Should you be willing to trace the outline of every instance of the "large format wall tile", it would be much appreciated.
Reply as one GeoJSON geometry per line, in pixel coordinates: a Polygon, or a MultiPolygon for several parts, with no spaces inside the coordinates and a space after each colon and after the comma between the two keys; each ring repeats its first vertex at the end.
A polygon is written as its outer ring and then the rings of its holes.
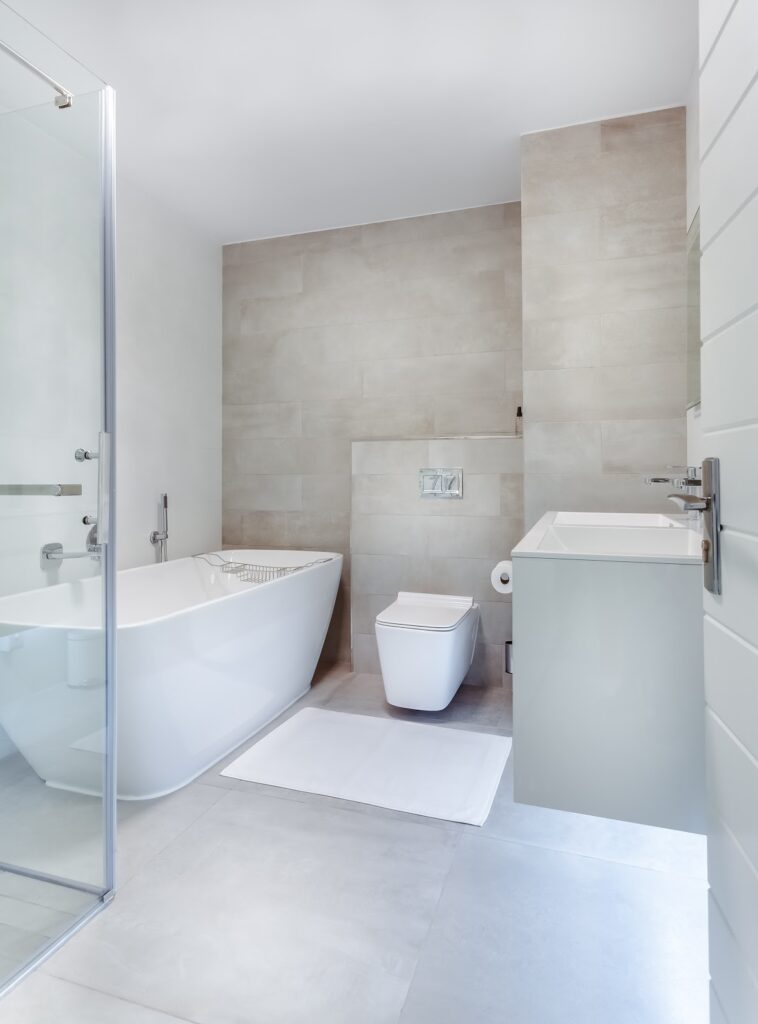
{"type": "Polygon", "coordinates": [[[679,307],[686,305],[686,258],[683,250],[678,253],[667,252],[633,257],[526,267],[524,275],[524,315],[526,321],[608,313],[629,310],[679,307]]]}
{"type": "Polygon", "coordinates": [[[686,309],[682,307],[646,309],[543,320],[527,321],[524,325],[524,368],[528,370],[574,367],[623,366],[682,361],[685,357],[686,333],[686,309]]]}
{"type": "MultiPolygon", "coordinates": [[[[400,551],[412,555],[420,543],[412,529],[384,522],[382,517],[415,514],[419,467],[438,461],[470,464],[463,515],[514,524],[522,517],[521,465],[496,438],[477,448],[429,448],[427,440],[441,435],[502,434],[514,431],[517,406],[522,403],[521,204],[514,203],[301,235],[239,243],[224,248],[224,543],[266,547],[332,549],[348,556],[351,495],[351,441],[359,439],[420,439],[411,446],[357,447],[351,499],[357,518],[354,576],[360,581],[367,570],[365,559],[390,558],[389,562],[372,562],[387,595],[396,593],[406,579],[427,579],[423,564],[412,578],[392,560],[400,551]]],[[[463,539],[464,547],[487,556],[498,545],[478,521],[463,539]]],[[[345,616],[333,626],[329,647],[344,659],[350,656],[345,616]]],[[[445,549],[450,526],[433,525],[434,551],[445,549]]],[[[370,645],[360,640],[364,666],[373,663],[370,645]]],[[[446,556],[433,554],[426,536],[422,548],[435,564],[446,556]]],[[[488,622],[487,636],[500,636],[505,628],[488,622]]],[[[481,654],[477,665],[492,665],[492,656],[481,654]]],[[[502,543],[510,543],[510,526],[502,543]]]]}
{"type": "Polygon", "coordinates": [[[670,465],[677,465],[686,441],[686,423],[680,415],[673,418],[657,420],[610,420],[602,423],[602,463],[604,471],[615,473],[641,473],[670,465]]]}
{"type": "Polygon", "coordinates": [[[672,511],[661,490],[644,486],[644,472],[685,462],[686,342],[686,231],[684,110],[675,108],[531,135],[522,139],[523,328],[526,519],[528,527],[548,509],[672,511]]]}
{"type": "Polygon", "coordinates": [[[682,416],[685,404],[685,378],[681,361],[646,365],[585,367],[553,370],[526,371],[524,375],[525,402],[531,422],[601,420],[616,418],[630,420],[682,416]]]}

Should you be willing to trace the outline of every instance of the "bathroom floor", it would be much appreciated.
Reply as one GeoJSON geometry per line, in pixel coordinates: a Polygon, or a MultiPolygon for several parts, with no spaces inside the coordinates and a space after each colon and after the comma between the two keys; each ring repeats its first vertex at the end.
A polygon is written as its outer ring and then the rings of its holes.
{"type": "MultiPolygon", "coordinates": [[[[491,815],[482,829],[220,777],[221,764],[170,798],[123,807],[119,829],[120,890],[114,904],[2,1002],[2,1024],[396,1024],[705,1024],[708,1020],[705,849],[700,837],[514,804],[510,768],[506,769],[491,815]]],[[[396,715],[453,727],[511,734],[510,706],[504,690],[463,687],[449,709],[438,715],[399,712],[385,705],[380,678],[332,669],[288,715],[307,705],[373,715],[396,715]]],[[[37,800],[66,799],[71,813],[86,814],[87,797],[54,793],[39,785],[37,800]]],[[[66,815],[57,814],[49,841],[59,850],[67,844],[66,815]]],[[[80,845],[69,852],[72,863],[89,855],[80,845]]]]}

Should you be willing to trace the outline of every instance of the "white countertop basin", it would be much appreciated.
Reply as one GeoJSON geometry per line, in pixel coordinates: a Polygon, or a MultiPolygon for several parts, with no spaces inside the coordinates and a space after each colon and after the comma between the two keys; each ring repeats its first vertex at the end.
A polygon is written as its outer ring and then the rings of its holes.
{"type": "Polygon", "coordinates": [[[687,520],[653,514],[627,513],[581,513],[547,512],[513,550],[512,557],[542,557],[624,561],[652,561],[678,563],[695,563],[701,561],[701,537],[697,532],[688,528],[687,520]]]}

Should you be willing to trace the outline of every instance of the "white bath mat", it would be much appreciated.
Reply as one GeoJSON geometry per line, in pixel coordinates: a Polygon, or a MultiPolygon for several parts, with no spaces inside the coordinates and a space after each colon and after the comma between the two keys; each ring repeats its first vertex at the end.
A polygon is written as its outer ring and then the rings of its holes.
{"type": "Polygon", "coordinates": [[[431,725],[310,708],[302,710],[274,730],[222,771],[223,775],[243,780],[345,799],[431,817],[482,825],[488,815],[512,745],[509,738],[431,725]]]}

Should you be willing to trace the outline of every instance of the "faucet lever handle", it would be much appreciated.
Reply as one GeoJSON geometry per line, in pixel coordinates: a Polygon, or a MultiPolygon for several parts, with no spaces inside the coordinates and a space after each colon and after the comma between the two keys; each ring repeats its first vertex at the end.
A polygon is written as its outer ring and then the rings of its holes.
{"type": "Polygon", "coordinates": [[[709,509],[711,501],[710,497],[703,497],[680,492],[675,492],[667,495],[668,499],[676,503],[684,511],[699,511],[703,512],[709,509]]]}

